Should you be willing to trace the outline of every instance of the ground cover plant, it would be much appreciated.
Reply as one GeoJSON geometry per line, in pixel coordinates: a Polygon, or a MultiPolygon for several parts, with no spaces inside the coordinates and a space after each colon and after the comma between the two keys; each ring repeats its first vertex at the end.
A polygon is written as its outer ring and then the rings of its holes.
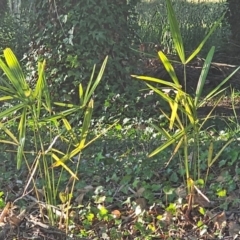
{"type": "MultiPolygon", "coordinates": [[[[3,103],[1,114],[1,141],[0,205],[1,209],[0,220],[1,227],[0,238],[5,239],[164,239],[237,239],[239,226],[238,218],[239,198],[239,124],[237,104],[239,100],[237,91],[231,88],[230,101],[232,116],[218,117],[214,112],[218,104],[227,98],[222,84],[230,80],[229,76],[221,76],[220,84],[206,95],[202,95],[214,52],[213,46],[206,54],[197,87],[193,95],[189,94],[177,77],[170,57],[163,52],[158,53],[159,59],[171,77],[168,81],[147,76],[133,76],[144,81],[159,83],[145,86],[141,81],[144,90],[138,94],[147,102],[148,113],[152,112],[151,118],[146,116],[140,105],[132,103],[137,113],[127,117],[121,112],[121,121],[115,122],[111,118],[106,121],[106,116],[94,118],[92,94],[100,90],[98,84],[102,76],[106,61],[99,72],[96,68],[86,87],[82,84],[78,88],[79,104],[52,102],[44,74],[45,62],[39,62],[37,74],[37,84],[29,85],[17,60],[9,48],[5,50],[0,64],[5,73],[0,89],[3,103]],[[200,114],[198,108],[207,101],[211,102],[210,110],[200,114]],[[149,102],[146,95],[156,93],[159,105],[149,102]]],[[[168,19],[174,48],[183,67],[184,76],[183,83],[189,80],[186,70],[187,64],[199,53],[206,41],[221,22],[216,19],[215,23],[209,31],[210,33],[198,46],[191,54],[185,52],[185,45],[173,10],[172,1],[167,0],[168,19]]],[[[124,112],[125,106],[116,109],[124,112]]],[[[237,67],[231,74],[237,73],[237,67]]]]}

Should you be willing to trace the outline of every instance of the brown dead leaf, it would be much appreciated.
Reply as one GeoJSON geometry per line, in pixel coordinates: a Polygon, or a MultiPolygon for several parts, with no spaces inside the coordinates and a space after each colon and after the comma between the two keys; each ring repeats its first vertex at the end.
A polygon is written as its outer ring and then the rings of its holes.
{"type": "Polygon", "coordinates": [[[44,190],[42,189],[37,189],[37,194],[36,192],[37,196],[37,197],[39,201],[43,201],[44,197],[45,197],[44,194],[44,190]]]}
{"type": "Polygon", "coordinates": [[[138,204],[136,205],[139,205],[141,209],[141,210],[145,210],[147,205],[146,200],[143,198],[139,198],[134,201],[138,204]]]}
{"type": "Polygon", "coordinates": [[[179,198],[186,198],[187,194],[186,187],[182,185],[178,187],[175,191],[179,198]]]}
{"type": "Polygon", "coordinates": [[[118,210],[114,210],[111,212],[113,216],[115,219],[119,219],[121,216],[121,212],[118,210]]]}
{"type": "Polygon", "coordinates": [[[210,211],[206,211],[206,216],[208,216],[212,222],[213,222],[216,229],[219,230],[220,230],[226,226],[226,220],[227,222],[225,211],[222,212],[218,214],[214,214],[210,211]]]}
{"type": "Polygon", "coordinates": [[[135,194],[135,196],[139,198],[143,196],[142,195],[145,190],[145,189],[146,188],[143,187],[139,188],[135,194]]]}
{"type": "Polygon", "coordinates": [[[226,170],[222,170],[224,171],[221,171],[216,180],[217,182],[221,182],[222,183],[226,181],[226,175],[230,175],[229,174],[226,170]]]}
{"type": "Polygon", "coordinates": [[[137,215],[141,214],[146,208],[146,204],[147,206],[146,201],[144,198],[139,198],[135,200],[137,207],[136,205],[135,214],[137,215]]]}
{"type": "Polygon", "coordinates": [[[231,207],[235,208],[239,208],[240,205],[238,201],[235,200],[238,199],[238,195],[237,191],[232,191],[230,192],[229,192],[227,197],[226,198],[225,202],[228,204],[230,203],[231,205],[231,207]]]}
{"type": "Polygon", "coordinates": [[[211,205],[211,203],[207,196],[196,186],[194,184],[194,188],[197,193],[197,194],[194,195],[194,203],[195,203],[203,207],[210,207],[211,205]]]}
{"type": "Polygon", "coordinates": [[[0,224],[4,223],[5,218],[8,217],[9,213],[10,213],[11,205],[12,205],[11,202],[8,202],[4,208],[0,216],[0,224]]]}
{"type": "Polygon", "coordinates": [[[163,218],[160,220],[163,221],[166,225],[170,225],[171,224],[173,220],[173,216],[171,212],[166,211],[163,215],[163,218]]]}
{"type": "Polygon", "coordinates": [[[240,229],[240,225],[234,221],[230,221],[228,225],[229,227],[229,234],[233,239],[237,239],[237,238],[239,234],[240,229]]]}
{"type": "Polygon", "coordinates": [[[194,197],[194,204],[198,204],[199,206],[204,207],[204,208],[209,207],[211,206],[211,202],[205,198],[201,195],[197,194],[195,194],[194,197]]]}
{"type": "Polygon", "coordinates": [[[6,221],[7,220],[8,223],[9,221],[10,225],[16,226],[14,227],[19,227],[20,223],[21,225],[22,219],[19,218],[15,215],[11,215],[13,216],[7,217],[6,221]]]}
{"type": "Polygon", "coordinates": [[[76,197],[75,201],[78,205],[82,205],[83,198],[86,193],[81,193],[76,197]]]}
{"type": "Polygon", "coordinates": [[[78,191],[79,195],[76,197],[75,202],[79,205],[81,205],[84,197],[85,195],[85,194],[94,189],[94,187],[90,185],[87,186],[86,185],[83,189],[79,189],[78,191]]]}

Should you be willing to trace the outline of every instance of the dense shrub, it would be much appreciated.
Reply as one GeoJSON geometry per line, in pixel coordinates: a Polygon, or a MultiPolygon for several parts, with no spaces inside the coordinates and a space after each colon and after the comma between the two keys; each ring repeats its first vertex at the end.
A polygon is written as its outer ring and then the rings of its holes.
{"type": "MultiPolygon", "coordinates": [[[[79,1],[67,0],[69,1],[58,0],[54,1],[42,0],[36,3],[35,16],[31,29],[33,29],[32,47],[28,57],[27,67],[34,69],[34,65],[37,59],[47,59],[47,67],[48,83],[51,87],[54,99],[67,102],[71,100],[77,103],[77,87],[80,82],[85,83],[89,78],[93,64],[100,65],[106,55],[109,55],[108,65],[99,92],[94,95],[103,108],[97,108],[102,111],[108,109],[114,104],[114,108],[115,112],[119,112],[118,106],[123,105],[123,99],[127,99],[131,102],[138,94],[138,84],[130,80],[130,74],[136,73],[136,57],[134,51],[130,50],[130,47],[134,48],[134,44],[138,44],[138,40],[136,36],[137,25],[135,7],[139,0],[121,1],[104,0],[100,2],[97,0],[79,1]]],[[[30,79],[34,81],[34,72],[33,70],[30,79]]]]}
{"type": "MultiPolygon", "coordinates": [[[[176,0],[172,0],[173,7],[176,12],[176,16],[182,33],[183,40],[185,44],[185,50],[190,52],[199,44],[199,40],[203,38],[209,31],[215,22],[220,18],[223,13],[227,11],[228,7],[225,0],[214,1],[206,0],[196,1],[192,0],[186,1],[176,0]]],[[[166,0],[157,0],[155,1],[144,1],[137,5],[137,10],[140,14],[138,19],[141,29],[139,32],[142,42],[152,42],[161,44],[166,53],[175,53],[172,38],[167,20],[166,0]]],[[[202,54],[204,57],[212,45],[216,46],[218,51],[219,48],[222,52],[230,33],[230,28],[225,18],[220,27],[219,27],[213,34],[204,47],[202,54]]]]}

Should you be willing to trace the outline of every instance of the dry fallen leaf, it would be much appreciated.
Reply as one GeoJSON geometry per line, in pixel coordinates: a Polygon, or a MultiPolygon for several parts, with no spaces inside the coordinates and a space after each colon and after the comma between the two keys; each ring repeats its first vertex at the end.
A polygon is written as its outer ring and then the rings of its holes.
{"type": "Polygon", "coordinates": [[[216,229],[219,230],[220,230],[226,226],[226,220],[227,222],[225,211],[224,211],[221,213],[216,215],[216,214],[211,213],[211,211],[206,211],[206,216],[208,216],[212,222],[213,222],[216,229]]]}
{"type": "Polygon", "coordinates": [[[9,217],[7,217],[7,221],[11,224],[10,225],[16,226],[14,227],[19,227],[20,223],[21,225],[22,219],[19,219],[17,216],[13,215],[9,217]]]}
{"type": "Polygon", "coordinates": [[[187,194],[186,187],[182,185],[178,187],[175,191],[179,198],[186,198],[187,194]]]}
{"type": "Polygon", "coordinates": [[[145,190],[145,189],[146,188],[142,187],[140,188],[139,188],[135,194],[135,196],[140,198],[141,196],[142,198],[142,195],[145,190]]]}
{"type": "Polygon", "coordinates": [[[135,200],[135,201],[137,205],[135,210],[135,214],[138,215],[142,213],[146,208],[146,204],[147,206],[146,201],[144,198],[139,198],[135,200]]]}
{"type": "Polygon", "coordinates": [[[237,238],[239,234],[240,229],[240,225],[234,221],[230,221],[228,225],[229,229],[229,234],[233,239],[237,239],[237,238]]]}
{"type": "Polygon", "coordinates": [[[11,202],[8,202],[4,208],[0,216],[0,224],[4,223],[5,218],[8,217],[11,206],[12,205],[11,202]]]}
{"type": "Polygon", "coordinates": [[[204,208],[209,207],[211,206],[211,202],[209,201],[201,195],[197,194],[195,194],[194,197],[194,204],[198,204],[199,206],[204,207],[204,208]]]}
{"type": "Polygon", "coordinates": [[[209,207],[211,206],[211,202],[205,194],[203,194],[203,193],[198,187],[194,185],[194,188],[197,193],[197,194],[194,195],[194,203],[198,204],[203,207],[209,207]]]}
{"type": "Polygon", "coordinates": [[[83,198],[85,194],[86,193],[81,193],[76,197],[75,201],[78,205],[82,205],[83,198]]]}
{"type": "Polygon", "coordinates": [[[135,200],[136,204],[140,206],[141,210],[145,210],[146,208],[146,204],[147,206],[146,200],[143,198],[139,198],[135,200]]]}
{"type": "Polygon", "coordinates": [[[85,194],[94,189],[94,187],[90,185],[85,186],[83,189],[79,189],[78,191],[79,195],[76,197],[75,202],[79,205],[81,205],[83,200],[83,198],[85,195],[85,194]]]}
{"type": "Polygon", "coordinates": [[[163,221],[166,225],[170,225],[171,224],[173,220],[173,216],[172,213],[171,213],[167,211],[163,214],[163,218],[160,220],[163,221]]]}
{"type": "Polygon", "coordinates": [[[115,219],[119,219],[121,216],[121,214],[119,210],[114,210],[111,212],[112,214],[115,219]]]}

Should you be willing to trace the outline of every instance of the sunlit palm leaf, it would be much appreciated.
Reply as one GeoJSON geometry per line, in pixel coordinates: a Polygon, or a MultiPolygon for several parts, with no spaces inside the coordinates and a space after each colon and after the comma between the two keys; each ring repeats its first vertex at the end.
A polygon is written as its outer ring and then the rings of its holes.
{"type": "Polygon", "coordinates": [[[90,126],[93,109],[93,100],[90,100],[90,101],[87,108],[84,116],[84,120],[83,123],[81,136],[80,141],[77,147],[68,154],[67,154],[60,159],[60,161],[58,161],[52,165],[52,167],[56,167],[62,164],[60,163],[63,162],[63,163],[70,159],[81,152],[85,147],[85,144],[89,129],[90,126]]]}
{"type": "Polygon", "coordinates": [[[210,68],[211,64],[215,49],[215,47],[212,47],[209,52],[203,66],[199,79],[196,91],[196,96],[194,100],[195,107],[198,103],[202,93],[203,88],[205,84],[206,79],[210,68]]]}
{"type": "Polygon", "coordinates": [[[70,136],[73,141],[73,144],[77,144],[78,142],[77,136],[76,135],[73,130],[71,125],[67,119],[65,118],[62,119],[62,120],[66,129],[69,133],[70,136]]]}
{"type": "Polygon", "coordinates": [[[26,137],[26,115],[27,113],[26,108],[23,108],[20,120],[18,127],[19,133],[19,144],[17,154],[17,169],[20,169],[22,161],[22,160],[24,149],[26,137]]]}
{"type": "Polygon", "coordinates": [[[204,45],[209,38],[219,25],[222,21],[224,19],[225,13],[224,13],[221,18],[219,18],[217,22],[214,25],[206,36],[203,40],[199,45],[188,58],[186,61],[186,64],[190,62],[191,60],[197,56],[197,55],[202,49],[204,45]]]}
{"type": "Polygon", "coordinates": [[[12,144],[18,145],[19,144],[17,139],[11,131],[7,128],[5,126],[3,123],[0,123],[0,129],[2,129],[12,140],[12,144]]]}
{"type": "Polygon", "coordinates": [[[0,113],[0,118],[7,117],[10,115],[11,115],[17,111],[23,108],[25,105],[24,103],[19,103],[21,104],[18,104],[1,112],[0,113]]]}
{"type": "Polygon", "coordinates": [[[37,99],[37,118],[39,118],[42,104],[42,97],[44,93],[45,89],[46,91],[45,87],[43,75],[45,66],[45,61],[42,63],[38,63],[38,80],[37,80],[35,88],[33,92],[33,98],[36,99],[37,99]]]}
{"type": "MultiPolygon", "coordinates": [[[[95,70],[95,65],[93,69],[92,75],[88,84],[87,88],[85,92],[83,103],[84,106],[88,103],[94,92],[96,88],[99,84],[103,76],[108,59],[108,57],[106,57],[103,63],[96,79],[93,84],[92,86],[92,82],[95,70]]],[[[80,96],[79,96],[80,98],[82,97],[80,96]]]]}
{"type": "Polygon", "coordinates": [[[80,106],[84,105],[84,93],[83,89],[82,84],[79,84],[79,98],[80,106]]]}
{"type": "Polygon", "coordinates": [[[4,63],[2,59],[0,59],[0,66],[8,78],[8,79],[12,84],[14,86],[15,94],[23,100],[26,100],[30,95],[31,94],[29,86],[25,79],[23,72],[17,59],[13,53],[9,48],[8,48],[4,50],[4,54],[5,60],[7,64],[4,63]]]}
{"type": "Polygon", "coordinates": [[[150,154],[149,153],[149,157],[151,157],[162,151],[168,147],[169,146],[173,144],[173,143],[177,143],[186,133],[186,131],[184,130],[180,131],[179,131],[175,134],[168,140],[163,144],[155,150],[150,154]]]}
{"type": "MultiPolygon", "coordinates": [[[[78,180],[78,178],[72,171],[62,160],[58,158],[58,156],[53,153],[51,153],[52,158],[56,161],[57,164],[58,162],[58,166],[62,166],[65,170],[69,172],[71,176],[78,180]]],[[[53,164],[51,167],[55,167],[53,164]]]]}
{"type": "Polygon", "coordinates": [[[172,65],[166,56],[161,50],[160,52],[158,52],[159,57],[161,60],[164,66],[164,67],[168,73],[175,84],[177,88],[181,88],[181,86],[177,77],[174,69],[172,65]]]}
{"type": "Polygon", "coordinates": [[[224,91],[224,89],[219,91],[218,91],[226,82],[230,80],[233,75],[240,69],[240,67],[239,67],[236,69],[227,77],[216,87],[200,102],[202,103],[199,103],[199,106],[203,106],[201,105],[203,104],[207,101],[211,99],[215,96],[219,94],[220,92],[224,91]]]}
{"type": "Polygon", "coordinates": [[[167,0],[166,3],[167,3],[167,7],[168,21],[170,25],[171,34],[173,39],[174,46],[182,63],[185,64],[185,54],[184,47],[181,34],[179,27],[178,22],[175,15],[171,2],[171,0],[167,0]]]}

